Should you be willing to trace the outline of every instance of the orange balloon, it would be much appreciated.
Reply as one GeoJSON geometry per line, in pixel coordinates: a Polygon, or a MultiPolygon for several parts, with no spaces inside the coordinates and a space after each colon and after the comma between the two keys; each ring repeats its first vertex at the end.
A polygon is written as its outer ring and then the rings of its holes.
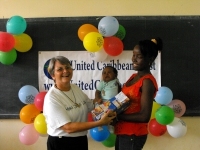
{"type": "Polygon", "coordinates": [[[83,41],[84,38],[86,34],[90,33],[91,32],[98,32],[98,30],[94,25],[90,24],[85,24],[81,26],[80,26],[78,30],[78,36],[81,41],[83,41]]]}
{"type": "Polygon", "coordinates": [[[34,123],[34,121],[37,115],[40,114],[40,110],[38,110],[34,104],[28,104],[24,106],[20,111],[20,120],[25,123],[28,124],[34,123]]]}

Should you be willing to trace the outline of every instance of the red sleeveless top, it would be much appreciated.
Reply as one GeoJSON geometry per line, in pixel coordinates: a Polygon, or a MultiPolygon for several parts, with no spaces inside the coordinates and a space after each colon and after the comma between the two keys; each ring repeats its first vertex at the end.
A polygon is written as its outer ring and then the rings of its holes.
{"type": "MultiPolygon", "coordinates": [[[[128,87],[124,84],[123,89],[122,87],[122,92],[129,98],[131,102],[129,107],[125,110],[124,114],[128,114],[138,112],[140,111],[141,104],[140,103],[141,99],[141,95],[140,88],[142,87],[144,78],[145,79],[150,79],[153,83],[155,87],[156,90],[154,96],[154,98],[158,89],[157,83],[155,79],[152,74],[147,74],[141,78],[135,83],[132,85],[128,87]]],[[[136,136],[148,134],[148,130],[147,128],[148,124],[146,123],[138,123],[122,121],[119,121],[115,126],[115,134],[136,135],[136,136]]],[[[134,78],[136,75],[137,74],[133,74],[129,79],[127,82],[134,78]]]]}

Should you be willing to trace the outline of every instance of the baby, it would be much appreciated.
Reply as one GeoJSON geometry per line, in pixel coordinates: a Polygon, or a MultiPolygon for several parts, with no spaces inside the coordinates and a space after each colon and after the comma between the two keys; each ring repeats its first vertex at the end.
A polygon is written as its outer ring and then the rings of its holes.
{"type": "Polygon", "coordinates": [[[117,95],[121,90],[121,85],[118,80],[117,75],[118,75],[118,71],[114,67],[110,66],[106,66],[103,70],[102,75],[102,79],[98,85],[97,86],[95,93],[95,99],[96,99],[98,104],[100,104],[100,103],[108,100],[117,95]]]}
{"type": "MultiPolygon", "coordinates": [[[[121,85],[118,80],[117,75],[118,75],[118,71],[114,67],[110,66],[106,66],[103,70],[102,75],[102,79],[98,85],[97,86],[95,93],[95,99],[98,104],[104,103],[100,106],[102,107],[95,107],[95,112],[98,112],[100,114],[108,108],[110,104],[111,104],[109,100],[117,95],[121,90],[121,85]]],[[[108,125],[108,128],[111,133],[115,132],[114,131],[114,127],[112,125],[108,125]]],[[[120,105],[118,104],[117,104],[118,106],[120,105]]]]}

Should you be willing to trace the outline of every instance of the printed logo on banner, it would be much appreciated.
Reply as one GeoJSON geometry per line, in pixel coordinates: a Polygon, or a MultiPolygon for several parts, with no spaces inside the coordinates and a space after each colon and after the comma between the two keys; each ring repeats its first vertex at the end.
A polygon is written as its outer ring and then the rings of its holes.
{"type": "Polygon", "coordinates": [[[49,73],[48,72],[48,68],[50,60],[50,59],[46,61],[43,68],[44,73],[46,76],[48,78],[52,80],[53,80],[49,73]]]}

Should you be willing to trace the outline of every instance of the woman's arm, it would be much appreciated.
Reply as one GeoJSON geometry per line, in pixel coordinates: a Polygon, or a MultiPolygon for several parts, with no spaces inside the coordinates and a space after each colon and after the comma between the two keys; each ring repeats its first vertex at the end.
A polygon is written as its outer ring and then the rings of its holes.
{"type": "Polygon", "coordinates": [[[91,122],[71,122],[66,124],[61,127],[61,129],[62,129],[66,132],[70,134],[71,133],[78,132],[86,130],[99,126],[105,125],[109,125],[116,116],[116,113],[110,110],[111,111],[106,112],[102,117],[100,120],[91,122]]]}

